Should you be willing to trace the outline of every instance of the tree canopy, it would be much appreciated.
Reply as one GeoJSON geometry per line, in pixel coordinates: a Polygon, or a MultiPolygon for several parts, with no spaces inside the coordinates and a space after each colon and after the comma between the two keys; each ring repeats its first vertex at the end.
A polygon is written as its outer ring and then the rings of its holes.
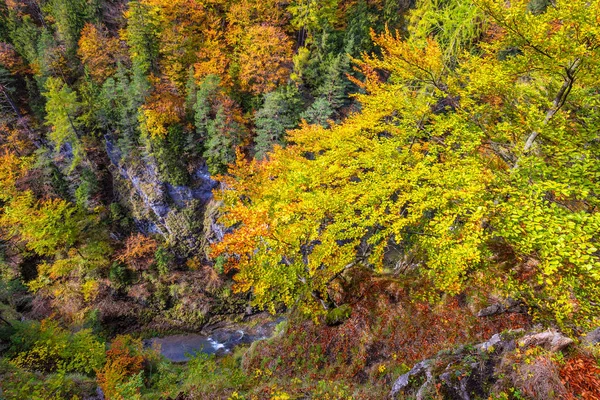
{"type": "Polygon", "coordinates": [[[600,35],[592,9],[598,9],[598,2],[573,1],[549,6],[544,13],[530,13],[527,0],[507,3],[491,0],[475,0],[472,4],[480,16],[473,37],[459,38],[459,49],[450,31],[440,36],[419,34],[429,30],[427,17],[414,22],[407,39],[391,32],[373,36],[383,56],[366,56],[357,64],[366,78],[360,84],[367,93],[357,96],[362,109],[329,129],[309,124],[288,133],[286,148],[276,147],[266,160],[247,163],[240,159],[224,179],[228,187],[218,194],[224,205],[223,223],[233,228],[213,250],[215,255],[226,256],[228,268],[236,271],[237,290],[252,290],[257,305],[274,310],[279,304],[303,306],[314,311],[327,297],[327,286],[347,269],[359,263],[383,272],[385,252],[392,243],[423,258],[417,273],[431,283],[433,293],[457,294],[475,280],[488,279],[498,282],[504,294],[523,300],[539,318],[551,316],[562,323],[592,325],[598,314],[600,273],[598,191],[600,168],[597,130],[597,90],[600,35]],[[517,265],[505,266],[497,261],[498,246],[515,253],[517,265]]]}

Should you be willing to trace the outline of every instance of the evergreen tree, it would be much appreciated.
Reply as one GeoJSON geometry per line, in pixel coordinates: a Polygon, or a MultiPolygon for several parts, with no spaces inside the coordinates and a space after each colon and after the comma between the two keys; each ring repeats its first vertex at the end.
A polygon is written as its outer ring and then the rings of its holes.
{"type": "Polygon", "coordinates": [[[312,103],[310,107],[301,114],[301,118],[305,120],[310,124],[317,124],[325,127],[329,127],[329,120],[331,120],[335,112],[332,106],[330,101],[323,97],[319,97],[312,103]]]}
{"type": "Polygon", "coordinates": [[[98,5],[96,1],[80,0],[51,0],[49,4],[50,12],[54,19],[59,37],[65,44],[67,53],[70,57],[74,57],[77,49],[77,44],[79,40],[80,33],[86,23],[94,18],[97,11],[98,5]]]}
{"type": "Polygon", "coordinates": [[[159,43],[159,22],[156,14],[151,13],[151,7],[144,2],[135,0],[129,2],[127,11],[125,15],[127,19],[127,27],[125,33],[125,38],[129,47],[134,70],[138,73],[145,75],[152,71],[156,71],[158,67],[159,43]]]}
{"type": "Polygon", "coordinates": [[[44,95],[46,98],[46,122],[52,128],[49,136],[57,151],[60,151],[65,144],[71,149],[73,157],[70,166],[71,171],[81,162],[85,159],[85,152],[83,148],[78,130],[79,123],[77,117],[81,109],[81,104],[77,98],[77,94],[73,91],[64,83],[60,79],[51,77],[46,80],[46,91],[44,95]]]}
{"type": "Polygon", "coordinates": [[[215,116],[207,125],[207,138],[203,155],[209,167],[210,174],[226,173],[227,166],[235,161],[236,148],[240,145],[240,134],[243,128],[237,123],[226,115],[226,111],[223,106],[218,106],[215,116]]]}
{"type": "Polygon", "coordinates": [[[286,130],[294,128],[299,124],[302,102],[297,87],[293,85],[288,85],[280,88],[273,92],[269,93],[264,96],[264,104],[255,114],[256,137],[255,142],[255,157],[260,159],[265,157],[275,144],[281,145],[285,143],[284,139],[286,130]]]}
{"type": "Polygon", "coordinates": [[[328,126],[328,120],[335,120],[335,117],[341,108],[348,102],[347,95],[351,90],[353,86],[346,76],[350,71],[350,63],[347,54],[339,54],[336,56],[330,56],[328,62],[322,63],[319,69],[324,69],[324,72],[319,79],[321,83],[314,92],[318,96],[308,109],[303,112],[301,117],[309,123],[314,123],[326,127],[328,126]]]}
{"type": "Polygon", "coordinates": [[[196,132],[193,142],[188,144],[188,148],[192,150],[196,147],[196,143],[202,143],[204,150],[203,155],[209,167],[210,172],[214,174],[225,172],[227,165],[235,161],[235,150],[241,143],[246,131],[242,121],[241,113],[232,100],[224,94],[219,86],[220,78],[215,75],[208,75],[195,90],[196,99],[194,108],[195,112],[194,116],[196,132]]]}

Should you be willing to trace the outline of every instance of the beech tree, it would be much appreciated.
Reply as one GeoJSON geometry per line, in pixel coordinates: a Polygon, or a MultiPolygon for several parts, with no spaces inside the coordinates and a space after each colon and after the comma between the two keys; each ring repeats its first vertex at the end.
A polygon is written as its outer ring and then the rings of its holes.
{"type": "Polygon", "coordinates": [[[82,62],[88,69],[90,74],[95,81],[101,83],[108,77],[112,75],[116,72],[117,62],[123,56],[120,56],[120,46],[119,39],[109,37],[103,29],[88,23],[83,28],[79,42],[77,52],[81,58],[82,62]]]}
{"type": "Polygon", "coordinates": [[[229,187],[217,196],[225,203],[222,222],[233,229],[212,249],[215,256],[225,256],[227,269],[236,271],[237,291],[253,291],[256,305],[274,310],[278,303],[314,311],[327,302],[327,285],[356,264],[371,266],[376,272],[385,268],[384,255],[391,241],[420,256],[424,262],[417,272],[431,284],[431,293],[457,294],[482,276],[497,283],[503,294],[523,300],[538,318],[551,318],[565,326],[590,327],[597,323],[600,281],[598,192],[599,162],[597,156],[596,110],[600,31],[588,7],[597,8],[600,4],[578,0],[549,6],[544,14],[531,14],[525,1],[476,0],[473,4],[482,14],[485,39],[471,44],[470,52],[450,50],[455,43],[418,34],[423,26],[413,25],[415,34],[404,40],[389,33],[373,37],[382,50],[382,57],[366,56],[358,64],[365,78],[357,82],[368,93],[356,96],[363,109],[329,130],[314,124],[289,133],[290,147],[276,147],[267,161],[237,162],[231,177],[222,177],[229,187]],[[496,265],[492,255],[500,242],[518,256],[515,265],[496,265]],[[380,71],[387,71],[389,77],[382,81],[380,71]]]}
{"type": "Polygon", "coordinates": [[[289,77],[292,57],[292,44],[282,29],[267,25],[257,25],[248,29],[241,45],[239,62],[240,66],[239,78],[243,89],[247,90],[255,94],[262,94],[273,90],[289,77]]]}

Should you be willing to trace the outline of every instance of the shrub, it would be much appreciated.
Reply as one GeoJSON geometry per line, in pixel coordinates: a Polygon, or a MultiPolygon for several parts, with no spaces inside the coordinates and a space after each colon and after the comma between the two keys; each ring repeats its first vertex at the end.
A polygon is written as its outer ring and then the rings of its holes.
{"type": "Polygon", "coordinates": [[[10,352],[12,356],[12,362],[17,366],[31,370],[36,370],[44,372],[53,372],[59,370],[67,372],[79,372],[90,374],[104,363],[104,345],[92,334],[90,329],[84,329],[76,333],[72,333],[60,327],[56,321],[48,319],[40,322],[15,323],[15,333],[10,337],[11,345],[10,352]]]}
{"type": "Polygon", "coordinates": [[[63,369],[46,376],[40,373],[36,373],[25,370],[16,366],[12,363],[5,359],[0,359],[0,386],[2,389],[2,399],[9,400],[20,400],[24,399],[39,400],[56,400],[88,398],[94,394],[96,386],[95,382],[90,378],[81,375],[73,374],[67,374],[63,369]]]}
{"type": "Polygon", "coordinates": [[[116,400],[123,400],[135,398],[139,392],[141,385],[138,385],[138,380],[137,376],[142,372],[145,359],[143,353],[143,345],[140,339],[135,339],[128,335],[122,335],[116,337],[110,348],[106,353],[106,362],[102,368],[97,373],[97,380],[107,399],[116,400]]]}

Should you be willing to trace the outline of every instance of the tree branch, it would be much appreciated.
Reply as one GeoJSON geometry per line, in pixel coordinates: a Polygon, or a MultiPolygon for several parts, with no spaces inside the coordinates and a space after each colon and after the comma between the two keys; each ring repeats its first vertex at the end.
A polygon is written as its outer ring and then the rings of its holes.
{"type": "MultiPolygon", "coordinates": [[[[547,112],[542,125],[546,126],[549,122],[565,103],[568,96],[569,95],[575,81],[575,74],[581,63],[581,59],[576,59],[571,65],[570,67],[566,68],[566,75],[563,84],[555,97],[551,108],[547,112]]],[[[539,131],[533,131],[527,139],[523,149],[523,154],[527,154],[532,147],[536,139],[539,135],[539,131]]],[[[520,156],[515,163],[513,169],[519,168],[518,167],[520,156]]]]}

